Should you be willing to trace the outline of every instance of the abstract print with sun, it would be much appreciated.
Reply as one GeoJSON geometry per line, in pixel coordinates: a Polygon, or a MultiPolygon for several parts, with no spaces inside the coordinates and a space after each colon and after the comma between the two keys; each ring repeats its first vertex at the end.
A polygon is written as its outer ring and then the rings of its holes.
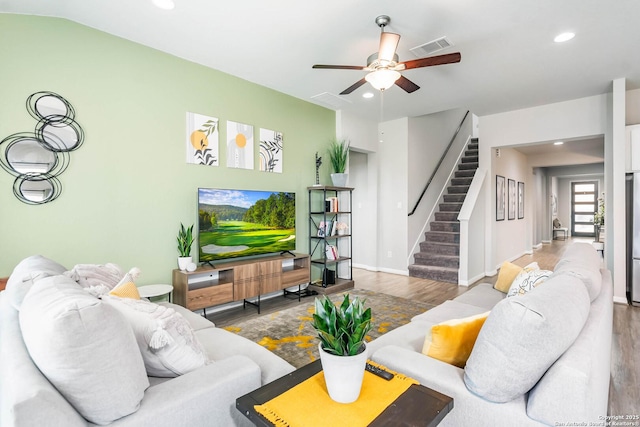
{"type": "Polygon", "coordinates": [[[187,156],[187,163],[215,166],[219,166],[219,157],[218,152],[219,144],[218,119],[216,118],[189,112],[187,114],[187,136],[186,140],[187,156]]]}
{"type": "Polygon", "coordinates": [[[281,132],[260,128],[260,171],[272,172],[275,173],[282,173],[283,167],[283,137],[281,132]]]}
{"type": "Polygon", "coordinates": [[[250,169],[254,169],[253,142],[253,126],[231,121],[227,121],[227,166],[233,168],[250,169]]]}

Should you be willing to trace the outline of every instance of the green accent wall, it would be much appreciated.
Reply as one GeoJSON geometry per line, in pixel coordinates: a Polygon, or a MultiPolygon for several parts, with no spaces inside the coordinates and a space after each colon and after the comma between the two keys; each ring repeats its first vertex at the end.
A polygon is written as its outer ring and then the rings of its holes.
{"type": "MultiPolygon", "coordinates": [[[[85,131],[84,145],[70,155],[70,167],[59,177],[63,190],[61,196],[53,202],[38,206],[24,204],[14,197],[12,189],[14,177],[0,169],[0,277],[9,275],[16,264],[27,255],[40,254],[51,258],[70,268],[79,263],[118,263],[125,271],[135,266],[141,269],[140,284],[171,283],[171,270],[177,267],[176,233],[181,222],[187,225],[197,221],[197,187],[209,187],[297,192],[297,251],[308,252],[307,187],[315,183],[315,151],[325,157],[329,140],[335,133],[335,115],[333,111],[226,74],[63,19],[0,13],[0,140],[14,133],[32,131],[36,123],[24,107],[28,96],[37,91],[53,91],[65,97],[75,108],[77,121],[85,131]],[[259,172],[258,147],[254,146],[254,170],[226,168],[226,120],[254,125],[254,143],[258,144],[260,127],[281,131],[284,139],[283,174],[259,172]],[[220,118],[220,167],[186,164],[186,111],[220,118]]],[[[321,168],[321,183],[330,184],[328,160],[321,168]]],[[[223,49],[224,40],[211,40],[211,50],[223,49]]],[[[198,257],[196,244],[191,254],[198,257]]]]}

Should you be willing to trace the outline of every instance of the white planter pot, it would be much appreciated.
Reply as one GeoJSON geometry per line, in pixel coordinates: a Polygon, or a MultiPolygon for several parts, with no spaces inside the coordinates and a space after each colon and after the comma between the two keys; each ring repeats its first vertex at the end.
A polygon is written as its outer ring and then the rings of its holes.
{"type": "Polygon", "coordinates": [[[331,399],[339,403],[351,403],[357,400],[360,395],[368,352],[366,348],[362,353],[354,356],[338,356],[327,353],[322,348],[321,342],[319,348],[320,357],[328,392],[331,399]]]}
{"type": "Polygon", "coordinates": [[[188,257],[178,257],[178,263],[179,269],[183,271],[187,270],[188,265],[192,263],[192,257],[190,256],[188,257]]]}
{"type": "Polygon", "coordinates": [[[334,186],[339,187],[346,187],[348,178],[348,174],[346,173],[332,173],[331,176],[332,182],[334,186]]]}

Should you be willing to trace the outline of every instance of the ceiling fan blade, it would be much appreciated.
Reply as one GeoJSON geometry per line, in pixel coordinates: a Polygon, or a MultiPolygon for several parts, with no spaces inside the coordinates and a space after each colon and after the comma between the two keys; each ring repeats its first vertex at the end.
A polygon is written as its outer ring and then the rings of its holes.
{"type": "Polygon", "coordinates": [[[411,93],[419,89],[420,87],[416,84],[405,77],[403,76],[402,76],[394,83],[408,93],[411,93]]]}
{"type": "Polygon", "coordinates": [[[452,53],[448,54],[412,60],[400,63],[399,66],[403,66],[405,67],[400,69],[409,69],[425,67],[441,65],[460,62],[461,58],[461,53],[452,53]]]}
{"type": "Polygon", "coordinates": [[[313,69],[335,69],[356,70],[363,70],[366,68],[362,66],[339,65],[321,65],[317,64],[312,66],[313,69]]]}
{"type": "Polygon", "coordinates": [[[366,83],[366,82],[365,78],[363,78],[351,86],[340,93],[340,95],[346,95],[351,93],[366,83]]]}
{"type": "Polygon", "coordinates": [[[398,34],[386,32],[381,32],[380,43],[378,55],[378,59],[382,61],[393,61],[395,53],[400,39],[400,35],[398,34]]]}

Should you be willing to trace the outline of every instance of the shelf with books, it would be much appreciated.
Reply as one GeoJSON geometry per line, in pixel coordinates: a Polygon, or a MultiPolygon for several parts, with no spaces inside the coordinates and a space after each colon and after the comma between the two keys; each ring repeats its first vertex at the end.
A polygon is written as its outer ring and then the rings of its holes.
{"type": "Polygon", "coordinates": [[[352,250],[351,220],[352,216],[352,194],[353,188],[345,187],[315,186],[308,188],[309,194],[309,228],[310,232],[309,247],[309,252],[311,259],[311,266],[312,286],[322,288],[319,293],[328,293],[329,288],[334,288],[339,291],[353,287],[351,254],[352,250]]]}

